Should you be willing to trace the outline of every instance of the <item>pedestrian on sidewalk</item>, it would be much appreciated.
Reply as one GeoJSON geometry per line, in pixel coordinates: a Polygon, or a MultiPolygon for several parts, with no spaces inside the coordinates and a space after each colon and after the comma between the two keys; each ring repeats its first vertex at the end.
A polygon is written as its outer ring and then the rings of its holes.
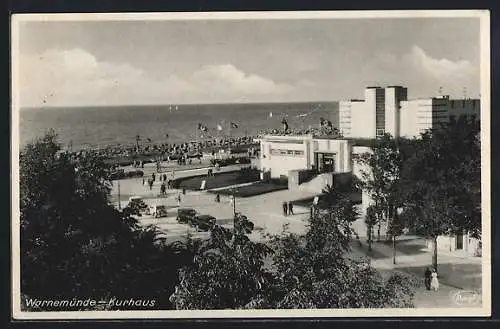
{"type": "Polygon", "coordinates": [[[220,203],[220,196],[218,193],[215,198],[215,202],[218,203],[220,203]]]}
{"type": "Polygon", "coordinates": [[[283,212],[284,216],[287,216],[288,212],[288,206],[286,200],[285,202],[283,202],[282,206],[283,208],[283,212]]]}
{"type": "Polygon", "coordinates": [[[154,180],[150,179],[149,178],[148,183],[150,190],[152,190],[153,185],[153,181],[154,180]]]}
{"type": "Polygon", "coordinates": [[[288,211],[290,215],[294,215],[293,210],[293,205],[291,201],[289,202],[288,203],[288,211]]]}
{"type": "Polygon", "coordinates": [[[160,190],[161,190],[161,194],[163,197],[166,193],[166,187],[165,182],[162,182],[160,190]]]}
{"type": "Polygon", "coordinates": [[[432,275],[432,271],[431,267],[427,267],[425,271],[424,278],[424,280],[425,286],[427,290],[431,290],[431,283],[432,275]]]}
{"type": "Polygon", "coordinates": [[[179,193],[177,197],[178,205],[180,208],[181,200],[181,194],[179,193]]]}
{"type": "Polygon", "coordinates": [[[438,277],[437,273],[435,269],[433,269],[431,276],[432,276],[431,283],[431,289],[436,292],[439,290],[439,284],[438,277]]]}

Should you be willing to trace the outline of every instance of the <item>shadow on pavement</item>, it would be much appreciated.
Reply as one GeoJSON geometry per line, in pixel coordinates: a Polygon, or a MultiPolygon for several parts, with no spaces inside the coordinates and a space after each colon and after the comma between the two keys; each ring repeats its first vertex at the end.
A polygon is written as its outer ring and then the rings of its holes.
{"type": "Polygon", "coordinates": [[[360,245],[358,241],[353,241],[351,244],[351,250],[350,255],[354,257],[355,257],[355,259],[367,258],[371,258],[373,260],[388,258],[384,254],[378,251],[373,249],[369,252],[366,242],[364,242],[360,245]]]}

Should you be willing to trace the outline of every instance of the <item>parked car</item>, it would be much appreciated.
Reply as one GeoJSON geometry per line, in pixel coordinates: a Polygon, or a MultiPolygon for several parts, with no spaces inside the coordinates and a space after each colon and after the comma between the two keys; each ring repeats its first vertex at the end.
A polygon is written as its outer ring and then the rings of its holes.
{"type": "Polygon", "coordinates": [[[208,231],[214,227],[216,222],[216,218],[210,215],[197,215],[195,218],[195,225],[197,228],[197,230],[208,231]]]}
{"type": "Polygon", "coordinates": [[[196,210],[192,208],[179,208],[177,214],[177,221],[181,223],[187,223],[193,226],[195,218],[197,214],[196,210]]]}
{"type": "Polygon", "coordinates": [[[147,214],[149,211],[148,206],[144,201],[142,197],[138,196],[132,196],[130,197],[129,198],[129,202],[127,206],[129,208],[133,209],[137,211],[139,215],[143,214],[147,214]]]}
{"type": "Polygon", "coordinates": [[[149,214],[155,217],[155,218],[166,217],[167,217],[167,209],[165,205],[154,205],[149,207],[149,214]]]}

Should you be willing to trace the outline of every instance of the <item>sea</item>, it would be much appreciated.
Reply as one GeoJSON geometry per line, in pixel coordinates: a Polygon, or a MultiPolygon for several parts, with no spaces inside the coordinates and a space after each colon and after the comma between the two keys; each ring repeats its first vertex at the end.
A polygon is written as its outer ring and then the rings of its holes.
{"type": "Polygon", "coordinates": [[[203,139],[257,135],[261,130],[281,129],[283,117],[291,129],[306,129],[319,126],[320,118],[330,120],[334,127],[338,127],[338,102],[311,102],[307,103],[263,103],[225,104],[205,104],[146,106],[83,107],[25,108],[20,109],[20,134],[19,139],[21,148],[52,129],[57,133],[59,142],[75,150],[91,147],[103,147],[111,145],[130,145],[135,143],[137,134],[144,141],[155,143],[180,143],[203,139]],[[200,123],[209,130],[205,132],[198,129],[200,123]],[[231,128],[231,123],[238,125],[231,128]]]}

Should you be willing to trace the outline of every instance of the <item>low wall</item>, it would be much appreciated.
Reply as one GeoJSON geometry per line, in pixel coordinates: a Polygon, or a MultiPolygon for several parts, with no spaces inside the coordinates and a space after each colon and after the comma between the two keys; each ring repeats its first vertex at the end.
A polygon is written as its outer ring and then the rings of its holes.
{"type": "Polygon", "coordinates": [[[333,185],[335,188],[339,188],[343,187],[350,186],[353,180],[353,173],[351,172],[347,172],[345,173],[334,173],[333,176],[333,185]]]}
{"type": "Polygon", "coordinates": [[[314,170],[308,169],[305,169],[301,170],[292,170],[288,172],[288,188],[291,189],[297,188],[299,185],[309,181],[314,178],[317,174],[318,173],[314,170]]]}

